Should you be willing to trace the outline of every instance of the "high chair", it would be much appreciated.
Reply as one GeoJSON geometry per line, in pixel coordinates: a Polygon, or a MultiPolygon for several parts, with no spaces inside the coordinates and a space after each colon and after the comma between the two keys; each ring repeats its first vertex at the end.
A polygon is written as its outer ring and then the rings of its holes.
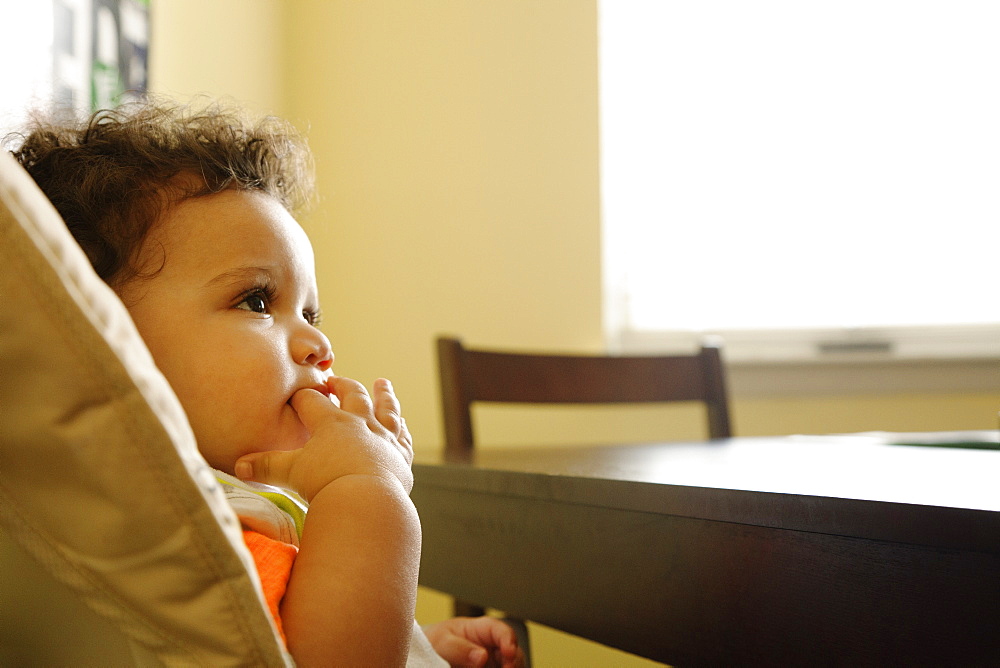
{"type": "Polygon", "coordinates": [[[0,433],[0,665],[233,665],[292,666],[267,613],[251,556],[243,544],[238,521],[201,456],[181,406],[141,340],[123,304],[99,278],[49,202],[10,154],[1,152],[0,161],[0,433]]]}

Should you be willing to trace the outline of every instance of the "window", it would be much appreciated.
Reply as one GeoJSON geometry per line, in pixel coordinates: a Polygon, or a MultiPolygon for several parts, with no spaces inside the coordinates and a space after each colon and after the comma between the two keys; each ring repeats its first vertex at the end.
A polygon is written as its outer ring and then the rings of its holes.
{"type": "Polygon", "coordinates": [[[30,111],[54,111],[82,115],[142,96],[146,89],[148,46],[148,3],[144,0],[34,0],[6,8],[9,25],[19,28],[7,30],[0,44],[0,59],[5,63],[4,84],[0,89],[0,137],[24,126],[30,111]]]}
{"type": "Polygon", "coordinates": [[[5,64],[4,81],[0,89],[0,139],[8,132],[21,127],[26,120],[26,112],[29,107],[37,106],[51,98],[53,63],[52,51],[53,37],[53,7],[51,2],[39,2],[35,1],[5,8],[10,25],[19,27],[6,29],[4,37],[0,42],[0,57],[5,64]]]}
{"type": "Polygon", "coordinates": [[[900,359],[1000,357],[1000,39],[1000,5],[990,2],[872,0],[825,3],[782,1],[657,2],[650,0],[606,0],[599,5],[602,183],[608,335],[625,349],[662,348],[709,333],[722,335],[730,361],[806,360],[868,357],[900,359]]]}

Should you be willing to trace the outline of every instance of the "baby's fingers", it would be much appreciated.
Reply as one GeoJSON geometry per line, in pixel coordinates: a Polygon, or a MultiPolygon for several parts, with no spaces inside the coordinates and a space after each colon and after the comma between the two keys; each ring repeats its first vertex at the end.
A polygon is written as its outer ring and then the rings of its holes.
{"type": "MultiPolygon", "coordinates": [[[[236,461],[234,469],[236,477],[242,480],[262,483],[294,489],[290,476],[292,465],[297,455],[297,451],[268,451],[245,455],[236,461]]],[[[309,490],[294,490],[305,495],[309,490]]]]}
{"type": "Polygon", "coordinates": [[[371,417],[374,413],[373,403],[364,385],[352,379],[337,376],[329,379],[327,384],[340,401],[340,407],[347,412],[367,418],[371,417]]]}
{"type": "Polygon", "coordinates": [[[482,668],[486,666],[490,656],[488,650],[456,634],[448,634],[441,638],[433,645],[435,651],[453,667],[470,668],[482,668]]]}
{"type": "Polygon", "coordinates": [[[401,413],[400,405],[394,393],[391,383],[386,379],[377,379],[374,386],[374,409],[376,418],[394,437],[399,438],[404,428],[401,413]]]}
{"type": "Polygon", "coordinates": [[[332,410],[335,406],[332,401],[317,390],[311,389],[304,389],[296,392],[292,397],[290,403],[300,420],[310,433],[314,433],[324,417],[336,413],[332,410]]]}

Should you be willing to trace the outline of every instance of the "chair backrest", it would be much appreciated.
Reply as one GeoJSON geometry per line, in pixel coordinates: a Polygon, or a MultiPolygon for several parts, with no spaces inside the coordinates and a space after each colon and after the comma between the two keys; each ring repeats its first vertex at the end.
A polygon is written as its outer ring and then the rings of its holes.
{"type": "Polygon", "coordinates": [[[470,405],[476,402],[530,403],[583,403],[602,404],[694,401],[706,403],[709,437],[713,439],[730,437],[731,433],[725,375],[718,345],[706,343],[694,355],[628,356],[610,356],[555,354],[536,354],[468,349],[457,338],[441,337],[437,340],[438,359],[446,438],[446,453],[449,458],[464,459],[472,451],[475,442],[470,405]]]}

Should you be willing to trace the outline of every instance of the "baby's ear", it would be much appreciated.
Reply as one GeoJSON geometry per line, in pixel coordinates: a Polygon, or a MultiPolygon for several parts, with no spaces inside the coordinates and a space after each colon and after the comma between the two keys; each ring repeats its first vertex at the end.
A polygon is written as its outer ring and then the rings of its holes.
{"type": "Polygon", "coordinates": [[[135,280],[109,284],[127,309],[131,309],[140,301],[139,292],[135,285],[135,280]]]}
{"type": "Polygon", "coordinates": [[[147,279],[156,274],[147,275],[135,275],[125,278],[115,279],[109,282],[109,285],[127,309],[131,310],[140,303],[147,293],[148,289],[147,279]]]}

